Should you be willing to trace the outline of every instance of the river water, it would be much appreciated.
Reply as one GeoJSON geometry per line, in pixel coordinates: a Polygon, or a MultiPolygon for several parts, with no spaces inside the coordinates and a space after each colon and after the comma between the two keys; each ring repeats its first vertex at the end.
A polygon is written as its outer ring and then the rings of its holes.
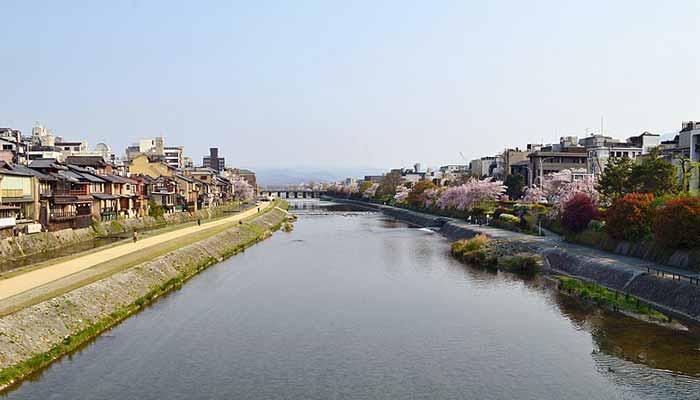
{"type": "Polygon", "coordinates": [[[5,395],[8,399],[699,399],[700,390],[700,337],[697,332],[677,332],[586,307],[545,287],[541,279],[526,280],[510,274],[485,271],[460,264],[448,256],[449,242],[438,234],[389,219],[377,213],[358,212],[324,203],[297,203],[300,218],[292,233],[276,233],[273,237],[204,272],[159,301],[5,395]]]}

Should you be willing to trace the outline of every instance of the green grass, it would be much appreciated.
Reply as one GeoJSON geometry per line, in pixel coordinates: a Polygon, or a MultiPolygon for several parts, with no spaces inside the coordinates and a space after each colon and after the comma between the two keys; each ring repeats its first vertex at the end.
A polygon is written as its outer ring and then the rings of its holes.
{"type": "Polygon", "coordinates": [[[595,303],[601,306],[607,306],[615,310],[621,310],[645,316],[660,322],[669,322],[670,318],[658,311],[644,304],[633,296],[618,294],[599,285],[582,281],[578,279],[566,277],[558,277],[560,284],[560,289],[565,292],[576,295],[581,298],[595,303]]]}

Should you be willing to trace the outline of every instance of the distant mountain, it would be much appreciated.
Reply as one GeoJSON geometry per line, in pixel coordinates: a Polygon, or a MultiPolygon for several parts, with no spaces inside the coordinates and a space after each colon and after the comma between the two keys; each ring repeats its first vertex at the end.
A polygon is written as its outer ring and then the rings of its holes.
{"type": "Polygon", "coordinates": [[[314,168],[310,167],[272,168],[261,167],[249,168],[257,174],[255,175],[259,186],[283,186],[314,182],[322,183],[327,182],[333,182],[350,177],[355,178],[361,178],[366,175],[379,174],[385,171],[379,168],[369,167],[365,168],[359,167],[314,168]]]}

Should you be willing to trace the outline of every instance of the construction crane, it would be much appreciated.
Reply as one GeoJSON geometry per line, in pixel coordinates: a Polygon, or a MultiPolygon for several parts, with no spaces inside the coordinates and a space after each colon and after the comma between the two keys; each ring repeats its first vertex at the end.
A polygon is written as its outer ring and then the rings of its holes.
{"type": "Polygon", "coordinates": [[[468,165],[468,163],[463,153],[460,151],[459,153],[465,164],[466,165],[468,165]]]}

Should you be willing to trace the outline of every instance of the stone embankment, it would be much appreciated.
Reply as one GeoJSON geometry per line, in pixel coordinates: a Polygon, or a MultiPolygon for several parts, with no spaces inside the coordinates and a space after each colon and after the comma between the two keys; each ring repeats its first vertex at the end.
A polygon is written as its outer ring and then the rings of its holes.
{"type": "MultiPolygon", "coordinates": [[[[667,275],[661,277],[648,272],[643,261],[565,243],[546,238],[533,236],[487,227],[483,227],[467,224],[461,221],[392,207],[348,200],[349,203],[359,204],[382,212],[387,215],[418,226],[429,227],[453,240],[466,239],[482,234],[504,241],[517,242],[518,249],[525,246],[533,252],[540,254],[544,257],[547,267],[557,273],[573,277],[598,284],[612,290],[631,295],[667,314],[680,318],[700,322],[700,285],[685,279],[674,279],[667,275]]],[[[650,267],[655,268],[652,262],[646,262],[650,267]]]]}
{"type": "Polygon", "coordinates": [[[43,232],[0,240],[0,258],[5,261],[24,257],[34,254],[45,252],[91,240],[96,238],[124,233],[129,233],[135,230],[141,231],[148,230],[169,225],[195,221],[199,219],[206,220],[223,216],[236,208],[236,204],[226,204],[219,207],[209,208],[192,212],[181,212],[166,214],[161,220],[150,216],[138,218],[122,219],[96,223],[91,228],[69,229],[53,232],[43,232]]]}
{"type": "Polygon", "coordinates": [[[75,349],[81,344],[135,312],[158,296],[178,286],[185,280],[211,265],[242,251],[247,247],[267,237],[287,219],[287,212],[278,208],[274,208],[264,214],[244,224],[239,225],[206,239],[59,296],[0,318],[0,389],[47,365],[57,358],[75,349]]]}

